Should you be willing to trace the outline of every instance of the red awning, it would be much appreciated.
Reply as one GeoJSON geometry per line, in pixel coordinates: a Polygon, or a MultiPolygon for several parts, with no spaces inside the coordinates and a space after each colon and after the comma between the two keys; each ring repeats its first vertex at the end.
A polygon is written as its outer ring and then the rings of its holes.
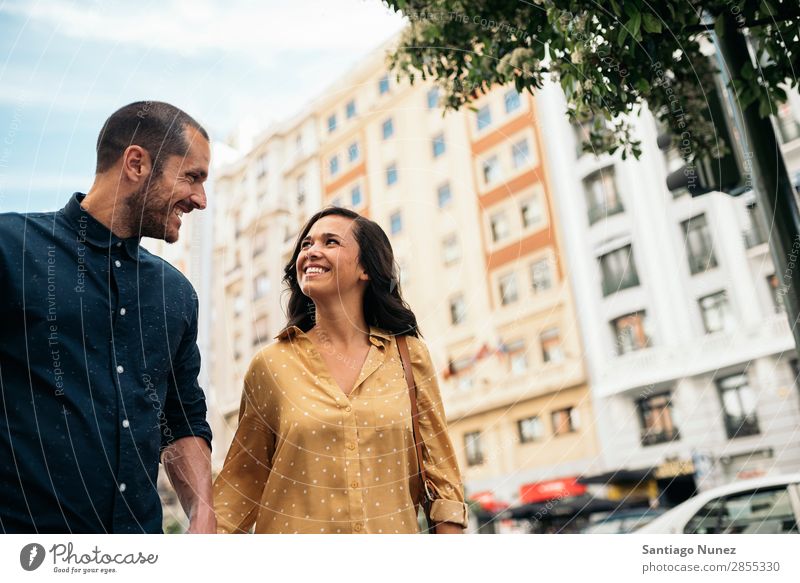
{"type": "Polygon", "coordinates": [[[577,482],[577,476],[560,479],[526,484],[520,487],[520,499],[522,504],[542,502],[550,500],[583,495],[587,490],[586,486],[577,482]]]}
{"type": "Polygon", "coordinates": [[[492,491],[481,491],[469,495],[468,499],[477,502],[483,510],[494,513],[502,511],[509,507],[509,504],[497,499],[492,491]]]}

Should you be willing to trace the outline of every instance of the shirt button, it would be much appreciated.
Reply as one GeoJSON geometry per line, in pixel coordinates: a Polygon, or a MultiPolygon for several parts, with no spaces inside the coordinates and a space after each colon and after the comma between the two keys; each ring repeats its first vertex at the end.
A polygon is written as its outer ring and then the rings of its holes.
{"type": "Polygon", "coordinates": [[[122,373],[124,372],[124,367],[120,365],[116,368],[117,372],[121,374],[122,373]]]}
{"type": "Polygon", "coordinates": [[[362,530],[362,526],[360,523],[356,523],[353,527],[353,528],[356,532],[360,532],[362,530]]]}
{"type": "Polygon", "coordinates": [[[357,481],[353,481],[352,483],[351,481],[351,487],[354,488],[358,488],[359,485],[357,481]]]}
{"type": "Polygon", "coordinates": [[[345,409],[346,412],[350,412],[352,411],[352,407],[351,406],[347,406],[345,409]]]}
{"type": "Polygon", "coordinates": [[[123,245],[122,244],[121,242],[117,242],[116,245],[117,248],[119,248],[123,245]]]}
{"type": "Polygon", "coordinates": [[[126,310],[125,308],[121,308],[119,312],[121,316],[125,316],[126,314],[126,310]]]}
{"type": "Polygon", "coordinates": [[[121,262],[119,260],[115,260],[114,265],[115,263],[115,266],[119,268],[120,266],[121,268],[121,262]]]}
{"type": "Polygon", "coordinates": [[[128,428],[130,424],[128,420],[126,419],[122,421],[122,427],[124,428],[128,428]]]}
{"type": "Polygon", "coordinates": [[[351,451],[355,449],[355,445],[352,443],[350,443],[346,445],[347,449],[351,450],[351,451]]]}
{"type": "Polygon", "coordinates": [[[120,483],[119,486],[119,491],[124,493],[127,487],[125,483],[120,483]]]}

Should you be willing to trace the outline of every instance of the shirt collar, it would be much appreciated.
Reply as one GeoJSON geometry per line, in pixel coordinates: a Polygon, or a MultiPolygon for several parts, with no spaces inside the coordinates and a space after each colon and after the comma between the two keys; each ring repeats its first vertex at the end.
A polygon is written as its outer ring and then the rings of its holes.
{"type": "MultiPolygon", "coordinates": [[[[370,326],[369,338],[370,342],[376,346],[380,347],[384,347],[388,345],[393,335],[378,328],[370,326]]],[[[297,325],[292,325],[282,329],[275,338],[279,340],[285,340],[294,338],[298,334],[306,335],[297,325]]]]}
{"type": "Polygon", "coordinates": [[[80,204],[85,197],[85,193],[75,192],[62,211],[71,227],[78,233],[79,241],[88,243],[95,247],[106,249],[114,247],[123,247],[131,258],[137,259],[139,254],[140,237],[120,238],[86,211],[80,204]]]}

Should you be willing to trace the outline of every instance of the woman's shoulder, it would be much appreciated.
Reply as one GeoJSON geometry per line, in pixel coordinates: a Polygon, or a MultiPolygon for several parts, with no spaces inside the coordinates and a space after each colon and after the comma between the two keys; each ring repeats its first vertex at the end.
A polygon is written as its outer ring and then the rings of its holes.
{"type": "Polygon", "coordinates": [[[427,345],[424,340],[416,336],[410,335],[405,335],[404,337],[408,345],[410,355],[413,362],[419,362],[426,363],[430,361],[430,354],[427,345]]]}

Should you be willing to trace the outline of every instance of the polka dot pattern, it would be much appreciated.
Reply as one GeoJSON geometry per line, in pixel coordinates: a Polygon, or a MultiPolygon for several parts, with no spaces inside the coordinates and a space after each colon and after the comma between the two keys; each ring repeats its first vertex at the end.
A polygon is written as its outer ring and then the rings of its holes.
{"type": "MultiPolygon", "coordinates": [[[[415,500],[420,487],[413,440],[410,403],[395,338],[373,327],[370,331],[370,349],[352,392],[347,397],[333,380],[322,357],[309,336],[297,328],[288,329],[255,356],[245,378],[237,430],[221,472],[213,486],[219,532],[298,533],[417,533],[418,529],[415,500]]],[[[429,353],[421,339],[408,338],[417,390],[426,471],[438,498],[432,509],[433,519],[466,525],[466,511],[460,474],[447,430],[437,381],[429,353]]]]}

